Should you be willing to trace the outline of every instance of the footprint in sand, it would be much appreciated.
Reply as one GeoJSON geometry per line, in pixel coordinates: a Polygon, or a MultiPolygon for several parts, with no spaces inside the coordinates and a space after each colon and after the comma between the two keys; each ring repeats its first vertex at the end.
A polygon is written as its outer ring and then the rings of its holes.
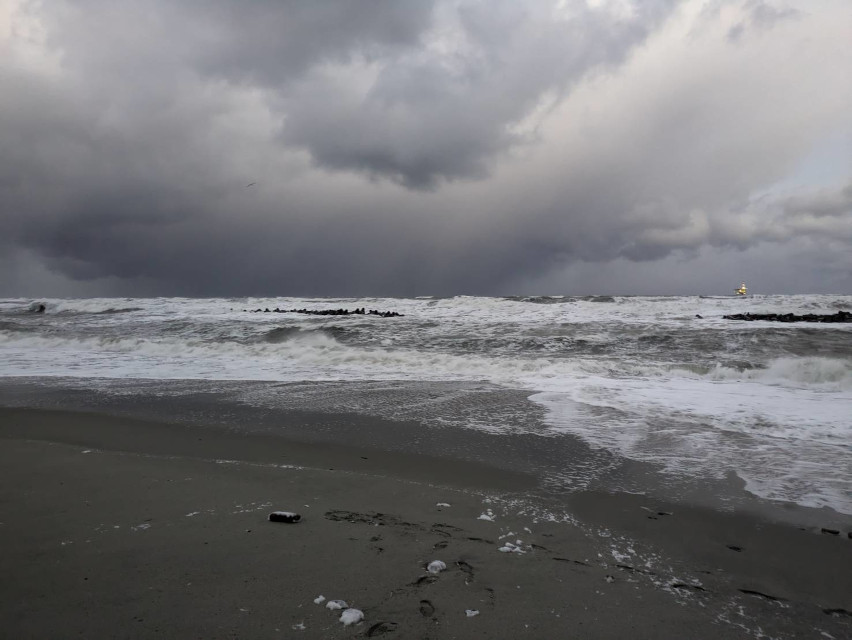
{"type": "Polygon", "coordinates": [[[427,585],[437,581],[437,577],[433,575],[424,575],[412,582],[407,584],[407,586],[412,587],[419,587],[427,585]]]}
{"type": "Polygon", "coordinates": [[[462,560],[460,560],[455,563],[464,574],[465,572],[465,584],[469,584],[473,581],[474,577],[474,569],[470,564],[462,560]]]}
{"type": "Polygon", "coordinates": [[[366,634],[367,637],[374,637],[393,632],[397,629],[398,625],[397,623],[388,621],[382,621],[377,623],[376,623],[369,628],[366,634]]]}
{"type": "Polygon", "coordinates": [[[760,597],[771,601],[782,602],[786,600],[781,597],[776,596],[755,590],[751,589],[740,588],[738,591],[744,594],[749,595],[760,597]]]}
{"type": "Polygon", "coordinates": [[[419,611],[425,617],[431,617],[435,612],[435,608],[431,601],[427,600],[420,600],[419,611]]]}

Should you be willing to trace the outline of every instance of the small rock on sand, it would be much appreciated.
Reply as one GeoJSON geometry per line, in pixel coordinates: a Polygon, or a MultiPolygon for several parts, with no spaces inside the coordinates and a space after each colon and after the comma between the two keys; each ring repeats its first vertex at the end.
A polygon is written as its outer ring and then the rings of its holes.
{"type": "Polygon", "coordinates": [[[269,521],[276,522],[293,523],[297,523],[301,521],[301,515],[293,512],[285,511],[275,511],[270,513],[268,517],[269,521]]]}

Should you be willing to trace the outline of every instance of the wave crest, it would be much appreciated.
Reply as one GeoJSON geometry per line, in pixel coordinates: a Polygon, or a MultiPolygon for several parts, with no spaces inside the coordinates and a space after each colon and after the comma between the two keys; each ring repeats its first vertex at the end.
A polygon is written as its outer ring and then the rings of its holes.
{"type": "Polygon", "coordinates": [[[741,368],[718,365],[703,376],[717,381],[747,381],[782,386],[828,390],[852,390],[852,361],[846,359],[822,357],[784,357],[772,360],[764,367],[754,366],[741,368]]]}

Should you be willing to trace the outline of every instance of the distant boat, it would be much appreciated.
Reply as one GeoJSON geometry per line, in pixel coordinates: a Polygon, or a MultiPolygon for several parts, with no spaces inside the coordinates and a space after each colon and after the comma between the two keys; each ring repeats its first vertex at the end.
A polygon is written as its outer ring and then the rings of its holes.
{"type": "Polygon", "coordinates": [[[745,282],[742,282],[739,288],[735,290],[735,294],[738,296],[746,296],[747,294],[747,288],[745,284],[745,282]]]}

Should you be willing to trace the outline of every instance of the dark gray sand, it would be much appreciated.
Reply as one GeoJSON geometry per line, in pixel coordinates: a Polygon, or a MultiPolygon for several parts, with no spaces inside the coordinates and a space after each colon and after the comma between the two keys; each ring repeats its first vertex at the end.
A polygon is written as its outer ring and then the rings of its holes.
{"type": "Polygon", "coordinates": [[[852,542],[846,530],[833,533],[704,508],[659,503],[639,495],[585,492],[561,499],[533,497],[536,478],[479,464],[259,435],[216,432],[101,415],[24,409],[0,409],[0,618],[3,638],[325,638],[348,637],[419,638],[852,638],[852,542]],[[320,596],[344,601],[364,612],[364,622],[346,628],[339,613],[313,601],[320,596]],[[269,523],[267,515],[276,509],[301,513],[299,524],[269,523]],[[423,568],[431,560],[443,560],[447,569],[433,576],[423,568]]]}

